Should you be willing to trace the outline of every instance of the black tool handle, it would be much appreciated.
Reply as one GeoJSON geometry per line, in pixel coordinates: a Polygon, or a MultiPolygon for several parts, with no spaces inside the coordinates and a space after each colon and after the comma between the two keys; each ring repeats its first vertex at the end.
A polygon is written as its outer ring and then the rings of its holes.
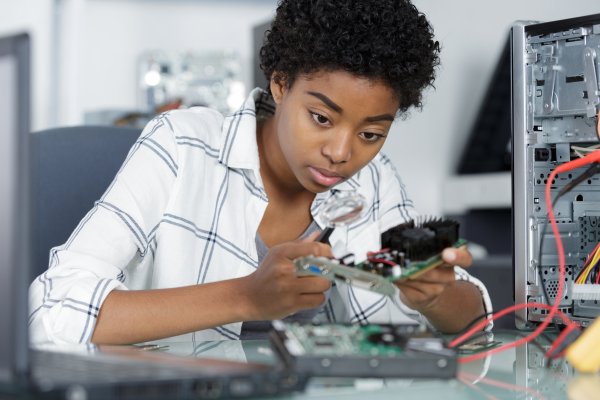
{"type": "Polygon", "coordinates": [[[316,241],[322,243],[328,243],[329,238],[331,235],[334,229],[333,227],[326,227],[317,238],[316,241]]]}

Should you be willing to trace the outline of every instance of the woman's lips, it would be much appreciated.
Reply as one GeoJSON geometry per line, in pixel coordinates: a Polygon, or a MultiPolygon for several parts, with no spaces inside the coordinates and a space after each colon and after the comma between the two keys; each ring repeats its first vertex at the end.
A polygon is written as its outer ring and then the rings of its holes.
{"type": "Polygon", "coordinates": [[[341,182],[344,178],[338,174],[330,171],[318,168],[312,167],[308,167],[309,170],[314,180],[319,184],[323,186],[329,187],[341,182]]]}

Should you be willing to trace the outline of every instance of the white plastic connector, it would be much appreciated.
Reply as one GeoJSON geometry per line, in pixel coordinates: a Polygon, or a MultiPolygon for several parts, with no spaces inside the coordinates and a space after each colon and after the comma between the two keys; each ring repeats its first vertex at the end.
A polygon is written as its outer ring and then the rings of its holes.
{"type": "Polygon", "coordinates": [[[577,300],[600,300],[600,284],[573,284],[572,289],[571,296],[572,294],[572,299],[577,300]]]}

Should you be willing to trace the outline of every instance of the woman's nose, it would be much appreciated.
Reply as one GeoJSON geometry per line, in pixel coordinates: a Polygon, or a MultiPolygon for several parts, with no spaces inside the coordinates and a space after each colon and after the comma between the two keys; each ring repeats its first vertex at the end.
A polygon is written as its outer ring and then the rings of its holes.
{"type": "Polygon", "coordinates": [[[323,146],[322,151],[323,155],[327,157],[333,165],[349,161],[352,151],[352,135],[350,132],[338,131],[330,135],[323,146]]]}

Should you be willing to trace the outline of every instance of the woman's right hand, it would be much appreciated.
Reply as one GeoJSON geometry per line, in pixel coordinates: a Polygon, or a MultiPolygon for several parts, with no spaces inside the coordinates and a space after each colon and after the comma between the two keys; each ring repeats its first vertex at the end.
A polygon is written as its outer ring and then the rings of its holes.
{"type": "Polygon", "coordinates": [[[273,246],[266,255],[262,263],[256,271],[242,279],[244,285],[243,290],[248,301],[246,305],[247,309],[244,314],[248,314],[243,320],[269,320],[283,318],[303,309],[316,308],[325,302],[325,293],[330,288],[331,283],[328,279],[316,276],[297,276],[293,260],[299,257],[311,255],[318,256],[333,257],[330,246],[322,243],[314,242],[313,234],[309,238],[299,241],[288,242],[273,246]]]}

